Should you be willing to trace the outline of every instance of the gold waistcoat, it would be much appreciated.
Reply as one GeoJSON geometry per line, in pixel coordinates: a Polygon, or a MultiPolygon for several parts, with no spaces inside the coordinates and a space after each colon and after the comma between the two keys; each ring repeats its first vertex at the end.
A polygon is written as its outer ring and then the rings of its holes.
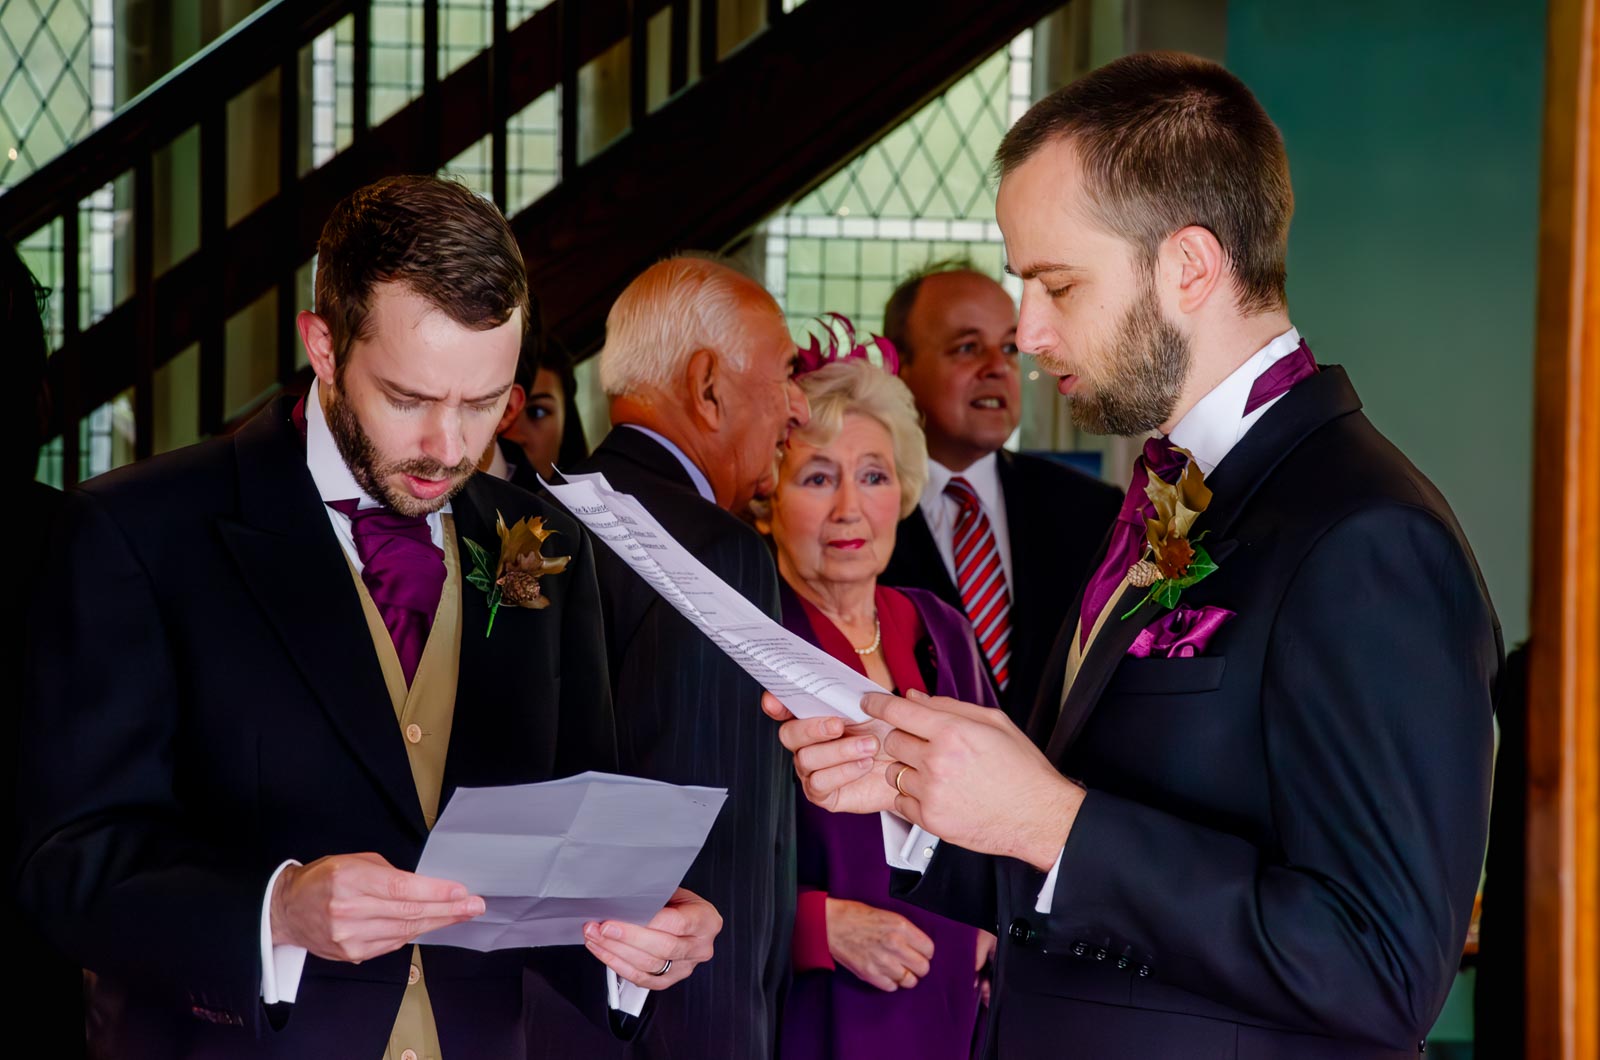
{"type": "MultiPolygon", "coordinates": [[[[462,581],[452,517],[443,515],[446,578],[426,645],[409,689],[389,633],[376,606],[352,564],[351,570],[398,724],[398,735],[405,746],[424,819],[430,830],[436,821],[456,697],[461,643],[461,603],[462,581]]],[[[383,1060],[442,1060],[438,1035],[422,969],[420,947],[413,945],[409,980],[383,1060]]]]}

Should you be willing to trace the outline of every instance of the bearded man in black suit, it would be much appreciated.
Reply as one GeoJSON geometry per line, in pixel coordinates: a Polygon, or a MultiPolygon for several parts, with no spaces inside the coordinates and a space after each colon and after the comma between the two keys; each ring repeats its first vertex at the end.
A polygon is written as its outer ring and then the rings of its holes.
{"type": "Polygon", "coordinates": [[[1053,372],[1080,426],[1150,439],[1096,569],[1062,628],[1038,691],[1029,733],[991,711],[946,699],[865,697],[870,728],[845,735],[838,719],[787,722],[783,732],[810,797],[831,810],[886,813],[886,852],[909,899],[1000,933],[989,1056],[1151,1060],[1396,1060],[1417,1055],[1458,970],[1486,841],[1495,689],[1502,661],[1499,625],[1467,541],[1443,496],[1371,423],[1344,369],[1318,364],[1288,316],[1284,266],[1292,197],[1282,137],[1248,89],[1220,66],[1188,55],[1148,54],[1121,58],[1035,105],[1001,143],[997,210],[1011,268],[1024,282],[1017,341],[1053,372]]]}
{"type": "Polygon", "coordinates": [[[525,1057],[524,976],[576,998],[599,1024],[633,1034],[648,991],[675,983],[709,956],[719,920],[708,904],[682,889],[649,925],[587,924],[584,941],[605,970],[574,947],[489,952],[413,944],[419,934],[482,914],[486,902],[458,883],[413,874],[429,830],[457,787],[525,783],[616,766],[614,736],[592,552],[578,524],[531,495],[473,470],[501,415],[529,308],[524,266],[504,217],[464,186],[427,177],[394,177],[362,189],[337,205],[319,241],[316,312],[301,312],[298,326],[317,380],[307,398],[280,397],[232,437],[217,439],[99,477],[68,496],[30,622],[35,648],[28,667],[23,750],[21,899],[56,944],[98,975],[98,1052],[119,1057],[525,1057]],[[469,579],[471,541],[499,556],[496,520],[544,519],[551,554],[568,553],[566,570],[545,575],[497,614],[469,579]]]}

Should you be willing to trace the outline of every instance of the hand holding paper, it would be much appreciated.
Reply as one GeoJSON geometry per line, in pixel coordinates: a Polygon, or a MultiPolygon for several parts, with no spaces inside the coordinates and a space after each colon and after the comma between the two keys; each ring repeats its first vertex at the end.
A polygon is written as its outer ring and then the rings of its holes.
{"type": "Polygon", "coordinates": [[[649,989],[660,989],[687,978],[696,965],[710,959],[713,954],[712,941],[721,930],[722,918],[712,905],[689,890],[679,887],[661,910],[644,926],[617,922],[591,923],[584,926],[585,945],[593,955],[623,979],[649,989]]]}
{"type": "MultiPolygon", "coordinates": [[[[721,789],[677,786],[648,780],[592,772],[540,784],[457,790],[431,832],[418,866],[418,874],[461,882],[470,894],[482,897],[486,911],[474,919],[431,931],[418,941],[487,951],[522,946],[585,944],[585,924],[644,925],[656,918],[671,897],[693,918],[684,924],[670,918],[666,933],[674,926],[696,928],[710,922],[689,892],[677,892],[678,884],[701,848],[727,793],[721,789]]],[[[636,942],[650,936],[624,932],[636,942]]]]}
{"type": "Polygon", "coordinates": [[[827,716],[797,718],[775,697],[764,693],[761,706],[770,717],[780,722],[780,742],[793,754],[796,774],[809,801],[832,813],[870,813],[894,810],[898,793],[890,783],[888,769],[892,761],[883,748],[890,729],[886,723],[874,719],[848,726],[839,718],[827,716]]]}

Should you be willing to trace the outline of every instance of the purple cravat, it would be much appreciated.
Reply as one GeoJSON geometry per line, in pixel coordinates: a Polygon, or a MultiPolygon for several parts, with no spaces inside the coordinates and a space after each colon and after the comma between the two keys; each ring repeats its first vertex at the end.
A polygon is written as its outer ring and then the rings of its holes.
{"type": "MultiPolygon", "coordinates": [[[[1086,644],[1094,624],[1142,550],[1146,536],[1145,521],[1155,516],[1155,508],[1145,492],[1152,471],[1168,482],[1175,481],[1186,460],[1166,438],[1151,438],[1145,444],[1143,454],[1135,461],[1131,484],[1114,527],[1106,555],[1085,588],[1080,616],[1080,647],[1086,644]]],[[[1294,351],[1278,360],[1257,378],[1247,398],[1243,415],[1248,415],[1264,404],[1288,392],[1295,384],[1316,373],[1317,367],[1309,348],[1303,340],[1294,351]]]]}
{"type": "Polygon", "coordinates": [[[443,553],[433,544],[426,517],[406,517],[383,507],[359,508],[357,499],[328,502],[328,506],[350,518],[354,543],[363,567],[361,576],[391,637],[409,687],[412,681],[424,650],[446,577],[443,553]]]}

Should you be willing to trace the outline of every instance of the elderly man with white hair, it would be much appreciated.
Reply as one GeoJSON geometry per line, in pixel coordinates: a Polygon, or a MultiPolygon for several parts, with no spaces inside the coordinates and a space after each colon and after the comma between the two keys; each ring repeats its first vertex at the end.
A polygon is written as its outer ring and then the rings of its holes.
{"type": "MultiPolygon", "coordinates": [[[[622,772],[678,783],[727,787],[728,801],[684,884],[712,902],[725,918],[716,956],[685,983],[657,998],[651,1019],[629,1056],[755,1059],[773,1056],[777,1005],[787,976],[795,906],[793,769],[773,727],[759,714],[760,687],[604,547],[597,556],[622,772]]],[[[736,514],[775,487],[775,452],[809,417],[806,400],[792,378],[797,351],[779,306],[758,283],[713,260],[681,256],[652,265],[626,288],[609,312],[599,371],[614,428],[579,471],[603,473],[613,487],[634,495],[695,557],[776,619],[779,613],[776,568],[762,537],[736,514]]],[[[561,1020],[561,1055],[615,1056],[621,1047],[575,1019],[561,1020]]],[[[544,1036],[552,1032],[548,1013],[533,1012],[544,1036]]]]}

